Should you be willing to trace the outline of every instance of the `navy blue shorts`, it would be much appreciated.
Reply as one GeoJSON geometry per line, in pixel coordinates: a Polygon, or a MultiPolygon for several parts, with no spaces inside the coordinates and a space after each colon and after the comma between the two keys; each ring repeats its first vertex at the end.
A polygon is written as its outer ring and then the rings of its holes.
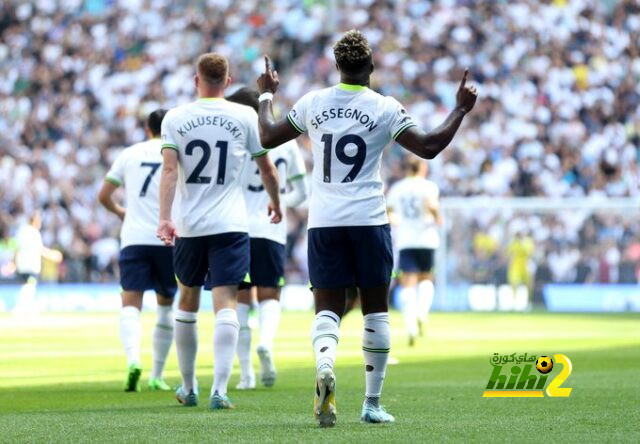
{"type": "Polygon", "coordinates": [[[285,246],[277,242],[263,238],[250,238],[250,253],[251,257],[250,264],[250,283],[244,283],[240,284],[240,289],[246,289],[252,286],[269,287],[277,288],[284,285],[284,269],[286,258],[285,246]]]}
{"type": "Polygon", "coordinates": [[[198,237],[183,237],[176,239],[174,251],[174,264],[178,280],[184,285],[190,287],[196,287],[203,286],[207,281],[207,288],[229,285],[239,285],[249,273],[250,255],[249,235],[245,232],[230,232],[198,237]]]}
{"type": "Polygon", "coordinates": [[[142,291],[154,289],[158,294],[167,297],[174,297],[177,289],[173,264],[173,251],[172,247],[144,245],[130,245],[121,250],[119,259],[120,277],[121,288],[126,291],[142,291]]]}
{"type": "Polygon", "coordinates": [[[32,282],[37,283],[38,279],[38,275],[34,273],[22,273],[18,272],[16,276],[20,282],[24,284],[27,283],[32,282]]]}
{"type": "Polygon", "coordinates": [[[390,229],[389,224],[378,226],[356,226],[312,228],[308,230],[308,261],[311,285],[315,288],[325,289],[353,287],[368,288],[377,287],[390,282],[393,266],[393,259],[390,229]]]}
{"type": "Polygon", "coordinates": [[[409,249],[402,249],[399,253],[399,269],[401,272],[422,273],[431,272],[434,264],[434,256],[435,250],[426,248],[411,248],[409,249]]]}

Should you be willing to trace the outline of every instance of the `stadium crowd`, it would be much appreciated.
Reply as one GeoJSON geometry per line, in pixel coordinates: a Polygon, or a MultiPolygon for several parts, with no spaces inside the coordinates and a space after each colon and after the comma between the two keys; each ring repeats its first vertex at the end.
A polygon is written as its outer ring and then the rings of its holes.
{"type": "MultiPolygon", "coordinates": [[[[459,1],[294,0],[258,1],[209,0],[186,2],[163,0],[68,0],[24,2],[9,0],[0,7],[0,267],[10,261],[15,231],[35,209],[43,209],[43,243],[63,250],[65,259],[54,278],[66,281],[114,281],[116,271],[119,222],[97,205],[96,194],[117,151],[143,139],[142,118],[158,106],[168,108],[194,99],[193,65],[198,54],[214,50],[229,57],[234,82],[254,86],[265,53],[271,56],[283,82],[276,102],[283,112],[309,89],[338,83],[331,48],[338,32],[356,27],[364,31],[374,49],[376,69],[371,87],[399,99],[425,128],[437,126],[452,107],[462,68],[468,66],[481,98],[450,148],[431,163],[432,176],[445,196],[487,196],[614,197],[639,196],[640,137],[640,3],[633,0],[459,1]]],[[[542,217],[520,229],[536,240],[536,257],[552,270],[545,279],[558,282],[575,279],[581,262],[600,270],[602,260],[631,259],[633,282],[638,281],[640,228],[637,221],[594,215],[575,223],[566,217],[542,217]]],[[[509,236],[495,235],[493,248],[480,238],[493,234],[491,220],[469,220],[473,234],[455,250],[474,259],[470,270],[508,261],[509,236]]],[[[306,282],[305,209],[293,211],[290,219],[289,280],[306,282]]],[[[393,146],[385,160],[384,177],[390,184],[402,176],[403,151],[393,146]]],[[[593,281],[618,281],[620,273],[589,273],[593,281]]],[[[489,278],[461,272],[466,279],[481,281],[489,278]]],[[[309,160],[307,140],[299,139],[309,160]]]]}

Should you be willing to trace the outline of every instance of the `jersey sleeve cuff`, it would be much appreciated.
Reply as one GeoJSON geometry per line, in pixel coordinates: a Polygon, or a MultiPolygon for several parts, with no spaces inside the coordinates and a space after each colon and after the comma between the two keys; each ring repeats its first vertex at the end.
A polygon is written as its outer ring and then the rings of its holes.
{"type": "Polygon", "coordinates": [[[256,153],[252,153],[251,156],[254,159],[266,155],[269,151],[268,149],[264,149],[256,153]]]}
{"type": "Polygon", "coordinates": [[[176,151],[176,152],[180,151],[178,149],[178,146],[174,144],[164,143],[163,143],[161,147],[161,152],[165,149],[171,149],[176,151]]]}
{"type": "Polygon", "coordinates": [[[305,131],[298,126],[290,115],[289,113],[287,116],[287,118],[290,123],[297,131],[301,133],[305,133],[305,131]]]}
{"type": "Polygon", "coordinates": [[[400,134],[409,128],[417,126],[416,125],[416,124],[412,122],[410,122],[396,131],[392,138],[393,139],[395,140],[400,134]]]}
{"type": "Polygon", "coordinates": [[[304,178],[305,176],[305,174],[297,174],[299,175],[295,175],[288,178],[287,180],[290,182],[296,181],[304,178]]]}
{"type": "Polygon", "coordinates": [[[122,185],[122,182],[119,180],[113,177],[108,176],[104,179],[108,182],[109,182],[118,187],[122,185]]]}

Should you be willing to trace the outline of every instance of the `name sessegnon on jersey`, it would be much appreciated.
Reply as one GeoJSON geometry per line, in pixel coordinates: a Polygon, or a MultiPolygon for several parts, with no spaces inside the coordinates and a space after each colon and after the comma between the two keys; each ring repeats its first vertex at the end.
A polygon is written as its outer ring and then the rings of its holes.
{"type": "Polygon", "coordinates": [[[289,121],[299,132],[307,132],[312,142],[313,168],[308,228],[340,226],[365,226],[382,225],[388,223],[382,180],[380,174],[381,159],[384,148],[401,133],[415,124],[399,102],[393,98],[383,96],[364,86],[340,84],[333,87],[310,92],[301,98],[293,107],[288,116],[289,121]]]}

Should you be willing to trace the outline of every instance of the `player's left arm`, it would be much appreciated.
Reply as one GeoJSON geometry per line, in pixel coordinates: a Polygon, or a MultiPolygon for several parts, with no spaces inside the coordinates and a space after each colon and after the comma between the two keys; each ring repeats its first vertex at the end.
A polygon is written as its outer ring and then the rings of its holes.
{"type": "Polygon", "coordinates": [[[157,237],[161,240],[168,246],[173,245],[176,234],[176,230],[175,226],[171,220],[171,212],[174,199],[178,176],[178,154],[177,150],[167,147],[163,147],[162,152],[163,160],[163,164],[160,182],[159,199],[159,224],[157,230],[157,237]]]}
{"type": "Polygon", "coordinates": [[[268,156],[265,155],[254,158],[260,172],[261,178],[266,191],[270,198],[270,202],[268,208],[268,213],[271,218],[271,223],[279,223],[282,219],[282,214],[280,198],[278,174],[276,167],[271,161],[268,156]]]}
{"type": "Polygon", "coordinates": [[[289,179],[288,183],[290,184],[291,190],[287,193],[282,196],[282,202],[285,207],[295,207],[301,204],[308,196],[308,186],[304,176],[300,176],[293,178],[289,179]]]}
{"type": "Polygon", "coordinates": [[[306,178],[306,168],[305,163],[299,148],[296,146],[289,146],[289,151],[291,159],[287,169],[287,181],[291,188],[290,191],[282,196],[282,202],[285,207],[296,207],[306,200],[309,194],[309,187],[306,178]]]}
{"type": "Polygon", "coordinates": [[[475,104],[477,96],[477,92],[475,86],[466,86],[466,82],[468,74],[468,69],[465,69],[459,88],[456,95],[456,107],[447,117],[441,125],[431,131],[426,132],[414,125],[406,128],[394,136],[396,142],[406,149],[420,157],[426,159],[433,159],[448,146],[456,133],[465,115],[470,112],[475,104]]]}
{"type": "Polygon", "coordinates": [[[259,119],[259,133],[261,145],[266,149],[274,148],[298,137],[301,133],[287,118],[276,121],[273,112],[272,104],[273,98],[263,98],[264,93],[276,94],[279,83],[279,79],[276,71],[271,70],[269,58],[265,56],[265,72],[261,74],[257,81],[262,100],[260,100],[258,113],[259,119]]]}
{"type": "Polygon", "coordinates": [[[425,207],[428,211],[433,217],[437,225],[442,225],[443,221],[440,209],[438,200],[429,197],[425,197],[424,202],[425,207]]]}
{"type": "Polygon", "coordinates": [[[41,252],[41,256],[44,258],[57,264],[61,263],[63,259],[63,255],[60,251],[43,246],[41,252]]]}

